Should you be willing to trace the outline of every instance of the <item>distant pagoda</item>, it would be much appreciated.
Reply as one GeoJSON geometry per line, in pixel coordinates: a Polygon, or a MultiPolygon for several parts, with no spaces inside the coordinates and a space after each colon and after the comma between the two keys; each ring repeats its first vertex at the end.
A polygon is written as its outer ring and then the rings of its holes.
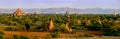
{"type": "Polygon", "coordinates": [[[54,25],[52,19],[50,19],[49,24],[49,30],[52,31],[54,29],[54,25]]]}
{"type": "Polygon", "coordinates": [[[76,20],[77,24],[81,24],[81,20],[78,19],[76,20]]]}
{"type": "Polygon", "coordinates": [[[85,23],[85,25],[90,25],[91,24],[91,20],[87,20],[85,23]]]}
{"type": "Polygon", "coordinates": [[[98,20],[97,20],[99,24],[103,24],[102,23],[100,19],[98,20]]]}
{"type": "Polygon", "coordinates": [[[57,14],[57,13],[54,9],[54,15],[56,18],[57,14]]]}
{"type": "Polygon", "coordinates": [[[70,23],[66,23],[66,26],[65,26],[68,31],[69,31],[69,26],[68,28],[69,24],[70,23]]]}
{"type": "Polygon", "coordinates": [[[72,28],[69,28],[69,23],[67,21],[65,28],[70,32],[72,32],[72,28]]]}
{"type": "Polygon", "coordinates": [[[117,11],[115,9],[113,15],[116,16],[117,15],[117,11]]]}
{"type": "Polygon", "coordinates": [[[54,9],[54,15],[58,14],[57,13],[57,9],[54,9]]]}
{"type": "Polygon", "coordinates": [[[78,16],[78,13],[75,13],[75,16],[78,16]]]}
{"type": "Polygon", "coordinates": [[[24,16],[25,14],[26,13],[22,12],[23,11],[19,8],[11,15],[14,16],[24,16]]]}
{"type": "Polygon", "coordinates": [[[67,18],[70,18],[69,11],[66,11],[66,14],[67,18]]]}

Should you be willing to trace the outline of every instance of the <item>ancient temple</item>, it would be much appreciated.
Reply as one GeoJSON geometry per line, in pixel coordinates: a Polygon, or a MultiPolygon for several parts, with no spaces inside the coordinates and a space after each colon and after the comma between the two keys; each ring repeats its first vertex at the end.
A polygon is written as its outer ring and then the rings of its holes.
{"type": "Polygon", "coordinates": [[[66,26],[65,26],[68,31],[69,29],[68,25],[70,24],[66,23],[66,26]]]}
{"type": "Polygon", "coordinates": [[[81,20],[78,19],[76,20],[77,24],[81,24],[81,20]]]}
{"type": "Polygon", "coordinates": [[[99,18],[98,23],[101,24],[102,24],[101,20],[99,18]]]}
{"type": "Polygon", "coordinates": [[[91,24],[91,20],[87,20],[85,23],[85,25],[90,25],[91,24]]]}
{"type": "Polygon", "coordinates": [[[26,13],[22,12],[23,11],[19,8],[11,15],[14,16],[24,16],[25,14],[26,13]]]}
{"type": "Polygon", "coordinates": [[[117,11],[115,9],[113,15],[116,16],[117,15],[117,11]]]}
{"type": "Polygon", "coordinates": [[[71,27],[69,30],[69,32],[72,32],[73,31],[71,27]]]}
{"type": "Polygon", "coordinates": [[[66,11],[66,14],[67,18],[70,18],[69,11],[66,11]]]}
{"type": "Polygon", "coordinates": [[[49,25],[49,29],[51,32],[54,28],[54,25],[52,19],[50,19],[49,25]]]}
{"type": "Polygon", "coordinates": [[[65,28],[70,32],[72,32],[72,28],[67,27],[69,26],[69,22],[68,24],[67,22],[65,28]]]}

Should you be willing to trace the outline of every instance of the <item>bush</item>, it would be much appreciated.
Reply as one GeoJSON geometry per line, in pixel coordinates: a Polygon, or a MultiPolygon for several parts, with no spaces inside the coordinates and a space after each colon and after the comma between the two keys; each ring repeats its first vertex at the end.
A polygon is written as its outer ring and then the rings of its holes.
{"type": "Polygon", "coordinates": [[[91,34],[84,34],[85,37],[93,37],[95,35],[91,34]]]}
{"type": "Polygon", "coordinates": [[[14,34],[11,38],[10,36],[10,39],[19,39],[19,36],[15,34],[15,36],[14,34]]]}
{"type": "Polygon", "coordinates": [[[92,30],[97,31],[102,30],[103,27],[101,25],[97,24],[94,24],[90,26],[87,26],[88,30],[92,30]]]}
{"type": "Polygon", "coordinates": [[[56,38],[60,37],[60,33],[56,32],[55,33],[51,33],[50,35],[52,38],[56,38]]]}
{"type": "Polygon", "coordinates": [[[34,37],[31,38],[33,39],[39,39],[39,37],[38,36],[34,36],[34,37]]]}
{"type": "Polygon", "coordinates": [[[4,39],[4,35],[5,33],[1,31],[0,32],[0,39],[4,39]]]}
{"type": "Polygon", "coordinates": [[[20,30],[20,26],[19,28],[13,27],[8,27],[3,30],[8,31],[19,31],[20,30]]]}
{"type": "Polygon", "coordinates": [[[0,35],[0,39],[4,39],[4,37],[0,35]]]}
{"type": "Polygon", "coordinates": [[[12,27],[8,27],[4,29],[7,31],[12,31],[14,29],[12,27]]]}
{"type": "Polygon", "coordinates": [[[29,38],[24,36],[20,36],[20,39],[29,39],[29,38]]]}
{"type": "Polygon", "coordinates": [[[8,39],[29,39],[29,38],[24,36],[20,36],[15,34],[16,35],[14,35],[8,39]]]}
{"type": "Polygon", "coordinates": [[[28,23],[25,24],[26,30],[29,30],[30,28],[30,24],[28,23]]]}
{"type": "Polygon", "coordinates": [[[94,37],[96,35],[90,34],[82,34],[84,35],[80,35],[80,37],[94,37]]]}
{"type": "Polygon", "coordinates": [[[104,34],[106,36],[120,36],[120,31],[116,29],[109,29],[105,31],[104,34]]]}
{"type": "Polygon", "coordinates": [[[1,31],[0,30],[0,35],[4,35],[5,33],[1,31]]]}

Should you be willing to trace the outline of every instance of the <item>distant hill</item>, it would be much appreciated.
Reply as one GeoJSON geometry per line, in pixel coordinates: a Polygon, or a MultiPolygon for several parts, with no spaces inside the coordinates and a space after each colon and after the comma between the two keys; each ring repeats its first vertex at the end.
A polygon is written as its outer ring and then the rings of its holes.
{"type": "MultiPolygon", "coordinates": [[[[65,13],[65,10],[70,10],[71,14],[75,13],[84,14],[109,14],[113,13],[113,11],[114,9],[108,9],[96,8],[92,8],[84,9],[70,8],[44,8],[40,9],[36,8],[31,8],[33,9],[23,9],[21,10],[27,13],[31,13],[35,12],[42,13],[54,13],[55,11],[59,14],[60,13],[65,13]]],[[[4,9],[0,8],[0,13],[12,13],[17,9],[4,9]]],[[[120,13],[120,9],[116,9],[114,10],[117,10],[118,13],[120,13]]]]}

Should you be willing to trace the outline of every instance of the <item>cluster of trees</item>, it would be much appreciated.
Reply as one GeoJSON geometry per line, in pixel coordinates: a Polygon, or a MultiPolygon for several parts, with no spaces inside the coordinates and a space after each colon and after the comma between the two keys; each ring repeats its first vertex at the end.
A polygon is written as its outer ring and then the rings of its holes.
{"type": "Polygon", "coordinates": [[[114,16],[110,14],[96,14],[98,15],[90,14],[83,15],[81,14],[76,14],[78,15],[74,14],[70,14],[70,15],[69,19],[65,13],[64,15],[58,14],[54,15],[56,14],[39,14],[27,15],[22,17],[18,17],[16,16],[12,17],[6,14],[4,15],[0,15],[0,23],[3,24],[10,26],[20,26],[26,29],[23,30],[36,31],[48,31],[49,21],[49,19],[52,19],[55,26],[55,30],[60,31],[66,31],[64,30],[63,30],[66,25],[67,22],[69,22],[69,28],[72,28],[73,32],[78,32],[82,30],[90,30],[97,31],[101,31],[106,32],[103,34],[108,35],[115,35],[116,36],[120,35],[120,25],[119,27],[120,23],[120,15],[114,16]]]}

